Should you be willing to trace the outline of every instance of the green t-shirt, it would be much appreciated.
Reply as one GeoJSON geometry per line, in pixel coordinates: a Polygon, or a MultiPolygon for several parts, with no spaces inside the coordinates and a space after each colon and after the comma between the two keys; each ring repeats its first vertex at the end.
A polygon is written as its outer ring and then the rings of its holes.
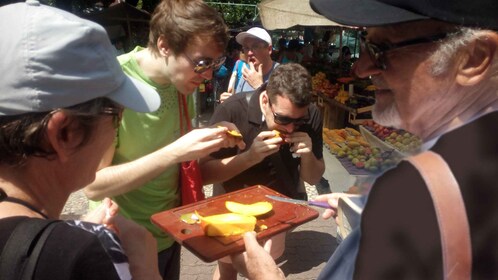
{"type": "MultiPolygon", "coordinates": [[[[136,47],[132,52],[117,57],[125,73],[152,86],[161,95],[161,106],[157,111],[150,113],[139,113],[131,110],[125,109],[115,144],[116,148],[112,164],[116,165],[134,160],[157,150],[173,142],[181,136],[180,128],[178,94],[174,86],[161,86],[152,81],[145,75],[134,57],[135,53],[144,48],[136,47]]],[[[174,240],[156,226],[151,223],[150,218],[152,214],[179,206],[180,198],[178,187],[179,172],[177,164],[165,170],[161,175],[137,189],[112,198],[120,206],[120,214],[131,219],[144,226],[156,237],[159,252],[173,245],[174,240]]],[[[190,101],[189,112],[192,112],[190,101]]]]}

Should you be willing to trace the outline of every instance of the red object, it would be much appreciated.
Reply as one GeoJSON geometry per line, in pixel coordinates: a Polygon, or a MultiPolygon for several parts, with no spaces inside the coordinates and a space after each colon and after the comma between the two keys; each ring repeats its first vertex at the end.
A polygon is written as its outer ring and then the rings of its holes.
{"type": "Polygon", "coordinates": [[[247,188],[221,195],[208,198],[202,201],[189,205],[183,206],[157,213],[151,216],[151,221],[156,225],[167,233],[184,247],[205,262],[212,262],[226,256],[237,253],[242,253],[245,249],[242,235],[237,235],[222,237],[214,237],[206,236],[200,224],[189,224],[181,220],[181,215],[198,212],[200,215],[205,216],[227,213],[229,212],[224,205],[227,200],[245,204],[250,204],[258,202],[266,201],[273,204],[273,210],[266,214],[257,217],[255,232],[257,233],[257,239],[263,241],[273,236],[283,232],[288,231],[298,226],[319,217],[319,212],[311,207],[303,205],[277,201],[267,198],[266,195],[274,195],[287,197],[267,187],[260,185],[256,185],[247,188]]]}
{"type": "MultiPolygon", "coordinates": [[[[199,166],[197,160],[191,160],[193,161],[183,162],[180,165],[180,175],[179,179],[180,183],[181,199],[182,205],[185,205],[200,201],[205,199],[205,196],[203,192],[203,187],[202,178],[199,166]]],[[[181,102],[183,106],[180,105],[180,129],[183,136],[184,132],[184,125],[182,121],[182,106],[183,108],[183,114],[185,118],[187,125],[187,132],[191,130],[191,123],[188,114],[185,95],[179,93],[179,102],[181,102]]]]}

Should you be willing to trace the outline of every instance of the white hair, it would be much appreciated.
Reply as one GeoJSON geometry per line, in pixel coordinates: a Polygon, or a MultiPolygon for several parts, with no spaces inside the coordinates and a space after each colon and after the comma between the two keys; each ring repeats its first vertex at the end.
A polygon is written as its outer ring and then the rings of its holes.
{"type": "MultiPolygon", "coordinates": [[[[466,46],[474,40],[483,36],[485,31],[481,29],[477,28],[460,27],[457,31],[449,35],[448,38],[443,41],[429,58],[433,62],[431,73],[434,77],[440,76],[447,72],[450,66],[458,52],[461,48],[466,46]]],[[[498,59],[495,59],[491,67],[493,75],[492,76],[496,77],[498,73],[498,59]]]]}

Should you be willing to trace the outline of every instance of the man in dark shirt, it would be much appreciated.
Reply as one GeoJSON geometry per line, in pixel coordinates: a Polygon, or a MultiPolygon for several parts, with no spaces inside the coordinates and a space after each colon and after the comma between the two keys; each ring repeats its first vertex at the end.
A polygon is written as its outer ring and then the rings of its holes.
{"type": "MultiPolygon", "coordinates": [[[[322,119],[318,108],[311,101],[311,78],[307,70],[299,64],[290,63],[278,67],[274,70],[268,82],[254,92],[245,92],[234,95],[218,106],[211,119],[209,124],[215,124],[222,121],[228,121],[233,123],[239,128],[246,146],[243,150],[236,148],[226,148],[214,153],[208,158],[202,160],[203,179],[207,181],[222,182],[226,192],[238,190],[248,186],[259,184],[264,185],[293,198],[306,198],[305,193],[299,193],[300,179],[311,184],[316,184],[323,174],[325,166],[322,154],[323,145],[322,132],[322,119]]],[[[220,279],[235,279],[237,275],[230,263],[223,259],[219,261],[220,279]]],[[[275,259],[281,255],[285,246],[285,233],[273,238],[271,254],[275,259]]],[[[214,279],[218,277],[216,271],[214,279]]]]}
{"type": "Polygon", "coordinates": [[[203,159],[203,178],[208,181],[223,182],[224,187],[227,192],[258,184],[265,185],[288,196],[299,197],[297,185],[300,179],[311,184],[317,183],[321,177],[325,168],[322,153],[322,120],[318,108],[311,101],[311,90],[310,77],[306,69],[295,63],[286,65],[282,69],[276,68],[268,83],[254,92],[246,92],[233,96],[217,107],[210,121],[211,125],[223,121],[231,121],[239,128],[247,147],[243,150],[236,148],[227,148],[211,154],[211,159],[203,159]]]}

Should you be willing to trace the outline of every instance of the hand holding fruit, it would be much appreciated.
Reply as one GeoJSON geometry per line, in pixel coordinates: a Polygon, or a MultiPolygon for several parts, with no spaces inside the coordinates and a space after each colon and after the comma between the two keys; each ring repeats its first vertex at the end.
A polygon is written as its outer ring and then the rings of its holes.
{"type": "Polygon", "coordinates": [[[252,145],[247,152],[249,153],[249,158],[259,163],[266,157],[278,151],[283,138],[275,137],[275,131],[262,131],[253,141],[252,145]]]}

